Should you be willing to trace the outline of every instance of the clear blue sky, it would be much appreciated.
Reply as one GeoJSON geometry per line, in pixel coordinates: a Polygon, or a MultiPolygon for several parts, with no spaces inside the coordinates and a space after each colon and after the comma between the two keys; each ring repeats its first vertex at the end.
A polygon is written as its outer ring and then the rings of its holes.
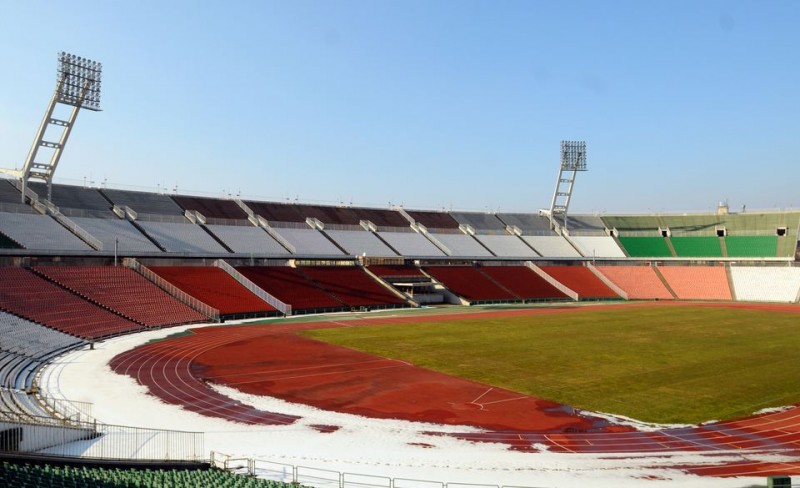
{"type": "Polygon", "coordinates": [[[57,181],[79,183],[86,179],[134,189],[178,188],[179,192],[218,195],[228,192],[252,198],[369,205],[529,212],[549,205],[556,177],[561,139],[576,139],[588,142],[589,171],[578,175],[572,210],[584,212],[653,212],[713,210],[717,201],[727,199],[733,208],[800,208],[800,2],[794,1],[396,1],[70,1],[0,0],[0,167],[21,166],[55,85],[56,54],[63,50],[104,63],[102,112],[82,111],[57,172],[57,181]]]}

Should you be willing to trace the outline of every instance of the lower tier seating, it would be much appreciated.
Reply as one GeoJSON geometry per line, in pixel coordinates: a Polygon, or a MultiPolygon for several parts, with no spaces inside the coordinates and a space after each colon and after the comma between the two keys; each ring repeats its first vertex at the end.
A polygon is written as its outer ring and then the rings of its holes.
{"type": "Polygon", "coordinates": [[[332,311],[343,310],[349,308],[346,304],[332,296],[307,279],[305,275],[296,268],[275,266],[271,267],[243,266],[235,269],[265,291],[283,302],[292,306],[292,313],[332,311]]]}
{"type": "Polygon", "coordinates": [[[800,293],[800,268],[780,267],[756,267],[732,266],[730,270],[732,282],[737,300],[746,301],[773,302],[796,302],[800,293]]]}
{"type": "Polygon", "coordinates": [[[371,277],[360,268],[352,266],[312,266],[308,267],[300,267],[299,270],[324,290],[350,307],[362,307],[390,305],[399,306],[405,305],[405,301],[399,298],[371,277]]]}
{"type": "Polygon", "coordinates": [[[146,326],[156,327],[208,321],[208,318],[178,300],[130,268],[119,266],[45,266],[34,269],[61,285],[98,304],[146,326]]]}
{"type": "Polygon", "coordinates": [[[424,271],[440,282],[451,291],[470,302],[493,301],[509,301],[520,300],[520,297],[503,288],[482,273],[478,268],[471,266],[430,266],[424,268],[424,271]]]}
{"type": "Polygon", "coordinates": [[[5,267],[0,269],[0,309],[29,320],[84,339],[96,339],[141,330],[142,326],[98,306],[59,286],[23,268],[5,267]]]}
{"type": "Polygon", "coordinates": [[[222,269],[214,266],[153,266],[148,268],[175,286],[196,299],[217,309],[222,316],[255,313],[261,313],[276,312],[275,308],[262,300],[248,290],[222,269]]]}
{"type": "Polygon", "coordinates": [[[481,266],[479,269],[489,277],[520,298],[540,300],[555,299],[567,299],[568,297],[528,267],[524,266],[481,266]]]}
{"type": "Polygon", "coordinates": [[[418,268],[413,266],[393,265],[370,265],[368,268],[371,272],[380,277],[421,277],[425,275],[418,268]]]}
{"type": "Polygon", "coordinates": [[[543,271],[578,294],[581,299],[586,298],[618,298],[620,297],[591,271],[591,270],[584,266],[539,266],[543,271]]]}
{"type": "Polygon", "coordinates": [[[628,294],[628,299],[661,300],[670,300],[674,298],[651,266],[597,266],[598,270],[612,282],[628,294]]]}
{"type": "Polygon", "coordinates": [[[725,268],[721,266],[714,267],[708,266],[660,266],[658,270],[679,299],[716,300],[732,300],[731,293],[725,268]]]}

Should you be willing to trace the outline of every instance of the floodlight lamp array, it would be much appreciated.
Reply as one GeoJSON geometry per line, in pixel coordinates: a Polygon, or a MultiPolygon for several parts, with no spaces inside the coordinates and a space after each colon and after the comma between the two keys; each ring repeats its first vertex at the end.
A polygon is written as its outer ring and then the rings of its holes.
{"type": "Polygon", "coordinates": [[[60,52],[58,56],[59,63],[57,76],[58,90],[58,101],[67,104],[96,111],[100,109],[102,64],[88,59],[64,52],[60,52]]]}
{"type": "Polygon", "coordinates": [[[587,171],[586,145],[586,141],[561,141],[561,166],[563,170],[580,171],[587,171]]]}

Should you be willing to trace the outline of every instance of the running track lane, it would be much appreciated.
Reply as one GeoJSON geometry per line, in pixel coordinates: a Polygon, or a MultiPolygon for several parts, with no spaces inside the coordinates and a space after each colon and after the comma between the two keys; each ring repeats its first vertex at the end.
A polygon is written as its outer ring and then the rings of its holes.
{"type": "MultiPolygon", "coordinates": [[[[449,435],[475,442],[502,442],[517,450],[532,451],[544,448],[553,452],[572,452],[610,454],[621,453],[665,453],[692,452],[705,454],[705,458],[724,457],[736,452],[741,458],[733,463],[729,460],[698,465],[674,466],[696,474],[719,476],[762,476],[767,473],[800,474],[800,408],[738,420],[722,422],[689,428],[669,429],[652,432],[582,432],[569,429],[547,433],[511,429],[482,433],[447,434],[429,432],[434,435],[449,435]],[[770,462],[756,459],[765,453],[788,457],[792,462],[770,462]]],[[[198,370],[192,363],[200,355],[233,342],[246,341],[264,335],[263,327],[230,327],[224,337],[211,334],[198,334],[199,337],[180,338],[147,345],[122,354],[112,361],[112,367],[116,372],[130,375],[150,388],[151,393],[169,402],[208,416],[225,418],[245,423],[284,424],[293,422],[297,417],[260,411],[231,400],[215,392],[198,379],[198,370]]],[[[345,323],[270,326],[270,332],[277,333],[324,326],[341,326],[345,323]]],[[[389,322],[385,319],[358,321],[358,325],[389,322]]]]}

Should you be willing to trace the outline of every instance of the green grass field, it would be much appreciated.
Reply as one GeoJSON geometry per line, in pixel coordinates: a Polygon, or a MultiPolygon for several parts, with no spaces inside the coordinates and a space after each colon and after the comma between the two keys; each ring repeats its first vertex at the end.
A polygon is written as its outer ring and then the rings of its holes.
{"type": "Polygon", "coordinates": [[[437,322],[435,317],[421,317],[417,324],[330,329],[307,331],[307,336],[386,357],[405,360],[422,367],[598,412],[614,413],[653,423],[693,423],[742,417],[761,409],[800,402],[800,360],[795,356],[800,350],[800,314],[722,308],[657,306],[611,310],[591,307],[556,315],[437,322]]]}

